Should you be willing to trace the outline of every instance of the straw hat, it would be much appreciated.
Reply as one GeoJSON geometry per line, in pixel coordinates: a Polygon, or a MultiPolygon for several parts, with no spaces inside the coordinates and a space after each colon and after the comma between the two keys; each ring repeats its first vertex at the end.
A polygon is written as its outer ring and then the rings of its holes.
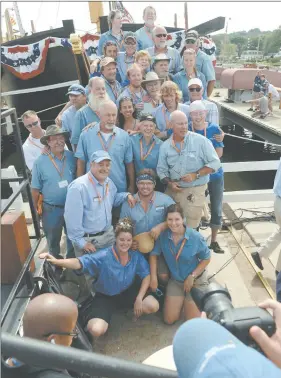
{"type": "Polygon", "coordinates": [[[150,252],[153,250],[154,246],[154,240],[150,234],[149,232],[144,232],[133,237],[135,238],[132,238],[138,242],[138,249],[140,252],[145,254],[150,252]]]}
{"type": "Polygon", "coordinates": [[[159,78],[156,72],[151,71],[147,73],[145,78],[146,79],[141,82],[142,87],[145,89],[146,84],[150,82],[158,81],[162,82],[160,83],[162,84],[164,80],[163,78],[159,78]]]}

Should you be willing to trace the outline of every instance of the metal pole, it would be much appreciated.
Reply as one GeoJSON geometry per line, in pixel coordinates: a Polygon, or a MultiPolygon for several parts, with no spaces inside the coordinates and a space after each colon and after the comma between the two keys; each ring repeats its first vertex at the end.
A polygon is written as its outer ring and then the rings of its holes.
{"type": "Polygon", "coordinates": [[[185,2],[184,5],[184,10],[185,26],[185,30],[188,30],[188,15],[187,2],[185,2]]]}
{"type": "Polygon", "coordinates": [[[23,27],[20,15],[18,7],[17,2],[13,2],[13,8],[15,12],[16,17],[18,26],[19,27],[19,31],[21,36],[25,36],[25,32],[23,27]]]}
{"type": "Polygon", "coordinates": [[[177,15],[175,12],[174,17],[174,27],[177,28],[177,15]]]}
{"type": "Polygon", "coordinates": [[[100,354],[87,352],[72,348],[57,345],[53,345],[49,342],[41,341],[30,338],[15,336],[2,331],[1,338],[1,348],[2,353],[7,356],[12,356],[25,363],[32,366],[36,361],[36,366],[49,368],[50,366],[54,369],[68,369],[77,372],[83,372],[91,375],[113,378],[178,378],[177,372],[173,371],[119,359],[100,354]]]}

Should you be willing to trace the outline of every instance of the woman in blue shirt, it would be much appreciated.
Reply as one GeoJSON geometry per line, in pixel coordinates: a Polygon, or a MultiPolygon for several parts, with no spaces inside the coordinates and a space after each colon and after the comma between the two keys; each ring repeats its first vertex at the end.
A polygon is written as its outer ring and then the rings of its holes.
{"type": "Polygon", "coordinates": [[[158,138],[154,134],[156,127],[156,123],[155,119],[152,115],[148,114],[142,114],[140,119],[140,123],[138,127],[140,132],[136,135],[132,135],[131,138],[134,160],[135,172],[137,173],[145,168],[149,168],[155,171],[157,166],[159,154],[160,147],[163,142],[158,138]]]}
{"type": "Polygon", "coordinates": [[[150,286],[153,292],[158,288],[157,269],[157,256],[163,255],[170,271],[170,278],[167,287],[164,308],[164,321],[168,324],[172,324],[179,320],[183,309],[184,310],[185,320],[200,316],[200,312],[191,297],[190,292],[193,286],[199,286],[207,283],[206,268],[210,261],[210,252],[202,235],[194,229],[185,226],[183,211],[179,204],[172,204],[167,209],[166,221],[168,228],[161,233],[149,258],[150,262],[151,280],[150,286]]]}
{"type": "Polygon", "coordinates": [[[122,218],[117,224],[115,230],[116,241],[113,246],[101,250],[95,253],[87,254],[81,257],[63,260],[59,260],[47,253],[40,254],[40,258],[44,258],[54,265],[59,267],[77,270],[77,273],[84,273],[88,274],[94,278],[93,287],[95,291],[95,295],[84,317],[85,325],[90,334],[96,338],[102,335],[107,331],[113,312],[118,308],[134,308],[134,313],[137,318],[144,314],[148,314],[158,312],[159,306],[157,300],[150,295],[147,296],[147,292],[150,282],[150,275],[148,262],[140,252],[131,250],[133,239],[133,225],[131,220],[127,218],[122,218]]]}
{"type": "MultiPolygon", "coordinates": [[[[224,175],[222,167],[216,172],[210,174],[210,180],[208,184],[208,188],[210,197],[211,211],[211,218],[210,225],[212,234],[211,235],[211,243],[209,247],[211,249],[216,253],[224,253],[217,241],[217,235],[222,223],[222,209],[224,185],[224,175]]],[[[223,150],[224,146],[223,142],[219,142],[215,139],[215,135],[221,133],[219,126],[214,124],[209,124],[205,121],[207,114],[207,110],[203,101],[198,100],[191,103],[189,109],[191,121],[191,130],[208,138],[212,143],[216,151],[219,158],[221,158],[223,154],[223,150]]]]}

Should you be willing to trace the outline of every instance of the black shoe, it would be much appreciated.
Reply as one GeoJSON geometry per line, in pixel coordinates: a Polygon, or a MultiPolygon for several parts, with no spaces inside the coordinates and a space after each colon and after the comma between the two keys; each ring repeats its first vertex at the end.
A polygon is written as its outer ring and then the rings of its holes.
{"type": "Polygon", "coordinates": [[[255,252],[251,253],[251,255],[255,263],[258,267],[259,269],[264,270],[264,269],[260,256],[258,252],[255,252]]]}
{"type": "Polygon", "coordinates": [[[210,246],[208,247],[212,250],[213,250],[214,253],[223,254],[224,252],[223,248],[222,250],[221,248],[218,243],[219,242],[214,241],[216,242],[211,242],[210,246]]]}
{"type": "Polygon", "coordinates": [[[254,109],[253,108],[249,108],[248,111],[254,111],[254,109]]]}
{"type": "Polygon", "coordinates": [[[277,277],[278,276],[280,272],[279,273],[276,269],[275,271],[276,279],[277,277]]]}

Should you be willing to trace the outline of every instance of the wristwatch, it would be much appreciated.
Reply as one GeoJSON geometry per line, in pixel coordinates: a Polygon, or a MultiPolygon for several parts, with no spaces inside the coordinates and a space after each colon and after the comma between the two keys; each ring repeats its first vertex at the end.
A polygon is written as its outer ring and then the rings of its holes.
{"type": "Polygon", "coordinates": [[[201,176],[199,171],[197,172],[196,173],[196,179],[199,179],[201,176]]]}

